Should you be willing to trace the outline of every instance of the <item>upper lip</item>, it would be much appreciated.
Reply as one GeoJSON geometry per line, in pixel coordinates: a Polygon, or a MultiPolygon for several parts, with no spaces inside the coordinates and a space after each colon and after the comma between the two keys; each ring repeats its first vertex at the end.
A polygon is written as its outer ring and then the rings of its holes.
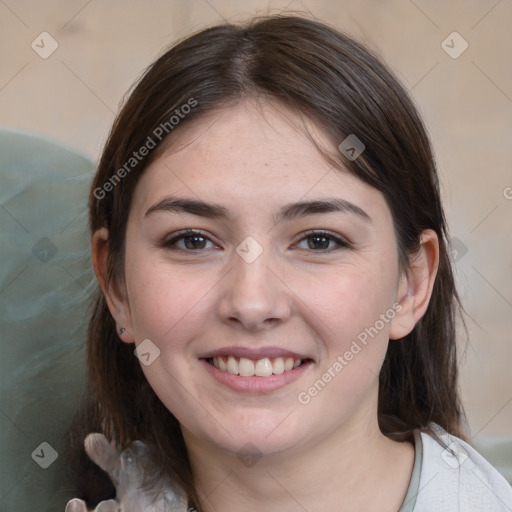
{"type": "Polygon", "coordinates": [[[278,357],[300,359],[312,359],[304,354],[302,354],[278,347],[272,346],[267,347],[251,348],[239,346],[233,346],[229,347],[225,347],[210,351],[199,355],[199,359],[208,359],[221,356],[232,356],[240,358],[245,358],[253,360],[259,360],[265,358],[276,358],[278,357]]]}

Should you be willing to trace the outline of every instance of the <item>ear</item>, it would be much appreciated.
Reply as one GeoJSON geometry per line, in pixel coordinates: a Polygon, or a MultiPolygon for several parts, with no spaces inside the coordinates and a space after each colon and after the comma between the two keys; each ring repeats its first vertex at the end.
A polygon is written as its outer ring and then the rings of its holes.
{"type": "Polygon", "coordinates": [[[399,339],[409,334],[426,311],[431,297],[439,263],[439,241],[435,231],[429,229],[423,231],[420,237],[420,246],[417,252],[410,259],[409,267],[401,276],[397,294],[397,301],[399,305],[396,309],[397,313],[391,322],[390,339],[399,339]]]}
{"type": "Polygon", "coordinates": [[[117,327],[117,333],[121,340],[127,343],[134,343],[130,309],[125,290],[121,284],[113,282],[109,279],[108,273],[109,261],[109,245],[108,238],[109,234],[107,228],[101,228],[93,234],[91,242],[92,261],[95,273],[117,327]]]}

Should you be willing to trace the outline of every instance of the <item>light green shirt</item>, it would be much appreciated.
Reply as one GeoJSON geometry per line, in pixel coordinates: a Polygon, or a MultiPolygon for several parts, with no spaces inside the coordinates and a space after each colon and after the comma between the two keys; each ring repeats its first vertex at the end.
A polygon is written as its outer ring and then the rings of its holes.
{"type": "Polygon", "coordinates": [[[413,431],[415,447],[415,456],[412,474],[407,493],[399,512],[413,512],[419,487],[423,450],[420,429],[416,429],[413,431]]]}

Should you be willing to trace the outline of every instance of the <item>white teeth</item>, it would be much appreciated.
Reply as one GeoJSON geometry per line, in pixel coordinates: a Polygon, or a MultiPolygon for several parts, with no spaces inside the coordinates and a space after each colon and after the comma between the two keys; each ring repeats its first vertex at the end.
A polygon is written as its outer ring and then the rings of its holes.
{"type": "Polygon", "coordinates": [[[215,365],[215,360],[219,361],[218,362],[218,368],[223,371],[227,371],[227,364],[222,357],[217,357],[213,359],[215,365]]]}
{"type": "Polygon", "coordinates": [[[238,366],[238,373],[242,376],[248,376],[246,377],[253,376],[255,373],[255,366],[251,359],[241,358],[240,359],[238,366]]]}
{"type": "Polygon", "coordinates": [[[236,375],[238,373],[239,367],[238,369],[238,364],[236,360],[233,356],[229,356],[228,358],[227,365],[227,369],[228,373],[236,375]]]}
{"type": "Polygon", "coordinates": [[[283,358],[279,357],[274,360],[272,367],[272,370],[274,374],[280,374],[284,372],[285,371],[284,362],[283,358]]]}
{"type": "Polygon", "coordinates": [[[235,375],[239,375],[245,377],[250,377],[255,375],[259,377],[268,377],[274,374],[278,375],[296,368],[300,366],[303,361],[299,359],[278,357],[273,359],[265,358],[255,361],[245,358],[236,358],[232,356],[228,356],[226,361],[225,357],[214,357],[211,361],[214,367],[222,371],[235,375]]]}
{"type": "Polygon", "coordinates": [[[254,372],[256,376],[265,377],[272,375],[273,369],[272,364],[268,358],[264,358],[257,361],[254,372]]]}

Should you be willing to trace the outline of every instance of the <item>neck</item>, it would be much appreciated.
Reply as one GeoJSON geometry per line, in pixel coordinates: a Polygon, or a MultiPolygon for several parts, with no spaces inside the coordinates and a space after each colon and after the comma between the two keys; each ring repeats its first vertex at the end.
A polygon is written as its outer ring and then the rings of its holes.
{"type": "Polygon", "coordinates": [[[193,471],[202,502],[202,512],[268,511],[291,512],[309,510],[322,510],[326,512],[378,510],[382,512],[396,512],[400,508],[407,491],[414,459],[414,449],[411,443],[398,443],[387,438],[381,433],[376,420],[366,422],[363,429],[359,421],[347,424],[319,440],[312,440],[284,453],[264,455],[260,458],[244,459],[199,442],[188,444],[193,471]]]}

